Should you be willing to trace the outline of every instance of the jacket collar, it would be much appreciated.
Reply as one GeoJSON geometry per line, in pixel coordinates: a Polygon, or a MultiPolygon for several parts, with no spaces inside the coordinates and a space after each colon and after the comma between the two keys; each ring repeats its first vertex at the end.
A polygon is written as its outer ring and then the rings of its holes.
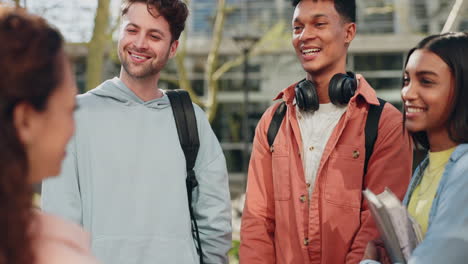
{"type": "MultiPolygon", "coordinates": [[[[368,104],[379,105],[379,101],[378,101],[376,93],[361,74],[356,74],[356,78],[358,79],[358,87],[355,94],[351,99],[350,102],[355,101],[357,97],[362,97],[368,104]]],[[[295,87],[298,82],[296,82],[280,92],[273,100],[283,99],[287,104],[292,103],[295,97],[295,87]]]]}
{"type": "MultiPolygon", "coordinates": [[[[424,170],[426,169],[429,163],[429,159],[427,154],[423,161],[419,164],[414,172],[407,192],[404,197],[403,204],[407,206],[414,190],[420,183],[422,179],[424,170]]],[[[458,158],[459,159],[468,152],[468,144],[461,144],[456,147],[456,148],[450,157],[449,162],[447,165],[448,167],[450,162],[451,163],[457,162],[458,158]]],[[[444,176],[447,172],[445,170],[441,180],[442,181],[444,180],[444,176]]],[[[437,188],[441,188],[440,186],[437,188]]]]}
{"type": "MultiPolygon", "coordinates": [[[[449,159],[450,162],[455,162],[467,153],[468,153],[468,144],[459,144],[455,149],[451,155],[449,159]]],[[[418,167],[423,168],[420,170],[422,173],[429,163],[429,157],[427,154],[426,156],[423,160],[418,167]]]]}
{"type": "Polygon", "coordinates": [[[452,154],[450,158],[451,161],[453,162],[457,161],[457,160],[468,152],[468,144],[462,144],[458,145],[452,154]]]}

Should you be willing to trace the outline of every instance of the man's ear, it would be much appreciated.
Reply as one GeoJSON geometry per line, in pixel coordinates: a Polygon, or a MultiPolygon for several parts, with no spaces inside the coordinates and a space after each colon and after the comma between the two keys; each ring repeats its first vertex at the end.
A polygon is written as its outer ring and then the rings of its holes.
{"type": "Polygon", "coordinates": [[[174,40],[171,44],[170,49],[169,58],[173,58],[175,56],[179,43],[179,41],[178,40],[174,40]]]}
{"type": "Polygon", "coordinates": [[[346,33],[345,38],[345,42],[348,46],[354,38],[356,34],[356,24],[354,22],[350,22],[345,24],[345,31],[346,33]]]}
{"type": "Polygon", "coordinates": [[[30,144],[34,138],[36,125],[38,116],[38,113],[29,103],[23,102],[16,105],[13,111],[13,123],[17,132],[20,141],[26,146],[30,144]]]}

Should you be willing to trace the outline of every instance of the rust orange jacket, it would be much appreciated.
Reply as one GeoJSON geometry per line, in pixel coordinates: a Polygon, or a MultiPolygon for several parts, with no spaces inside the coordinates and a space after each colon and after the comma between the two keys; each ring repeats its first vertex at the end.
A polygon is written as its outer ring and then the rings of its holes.
{"type": "Polygon", "coordinates": [[[367,203],[363,202],[362,189],[366,187],[379,194],[387,186],[402,200],[410,179],[412,164],[412,141],[403,128],[402,114],[394,107],[387,102],[382,112],[373,153],[369,161],[367,174],[363,178],[363,171],[365,156],[365,135],[364,130],[369,104],[379,105],[375,92],[361,75],[357,75],[359,86],[348,107],[336,126],[327,143],[322,156],[316,178],[315,186],[309,201],[301,157],[302,142],[294,105],[294,84],[283,90],[276,99],[282,98],[287,104],[287,112],[274,144],[274,151],[270,152],[266,134],[276,106],[270,107],[264,114],[257,126],[249,168],[246,200],[242,218],[240,254],[240,264],[268,263],[285,264],[320,263],[327,264],[358,263],[361,259],[368,241],[378,238],[378,232],[372,219],[367,203]]]}

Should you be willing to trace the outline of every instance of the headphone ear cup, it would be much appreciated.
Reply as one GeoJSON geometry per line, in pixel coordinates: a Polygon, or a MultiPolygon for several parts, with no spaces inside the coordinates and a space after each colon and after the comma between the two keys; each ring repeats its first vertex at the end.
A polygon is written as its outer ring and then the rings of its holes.
{"type": "Polygon", "coordinates": [[[349,72],[348,75],[340,73],[334,75],[330,81],[329,86],[329,96],[332,103],[336,105],[343,105],[347,104],[354,94],[357,88],[357,82],[353,73],[349,72]]]}
{"type": "Polygon", "coordinates": [[[299,84],[297,84],[295,88],[295,97],[296,103],[299,108],[299,109],[303,110],[305,108],[304,103],[304,96],[302,91],[299,87],[299,84]]]}
{"type": "Polygon", "coordinates": [[[318,110],[319,106],[318,97],[314,84],[311,81],[307,80],[303,80],[296,85],[295,89],[295,93],[296,103],[301,110],[306,111],[314,111],[318,110]]]}

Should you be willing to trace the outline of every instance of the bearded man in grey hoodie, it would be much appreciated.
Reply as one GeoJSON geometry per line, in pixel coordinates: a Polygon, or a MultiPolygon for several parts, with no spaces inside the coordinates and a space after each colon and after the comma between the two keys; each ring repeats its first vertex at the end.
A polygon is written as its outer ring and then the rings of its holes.
{"type": "MultiPolygon", "coordinates": [[[[42,203],[44,211],[58,214],[81,225],[91,233],[93,253],[104,263],[140,264],[159,263],[200,263],[191,229],[191,223],[187,200],[185,158],[179,140],[173,114],[168,97],[158,86],[161,70],[175,54],[178,46],[178,38],[183,30],[188,11],[186,5],[180,0],[125,0],[122,9],[122,22],[117,52],[122,65],[120,76],[106,81],[96,88],[78,97],[79,109],[76,114],[77,131],[69,146],[60,177],[43,182],[42,203]]],[[[194,215],[197,219],[205,263],[227,263],[227,252],[231,245],[231,226],[230,201],[226,165],[222,150],[202,110],[194,104],[200,143],[198,155],[194,168],[199,185],[193,192],[194,215]]]]}

